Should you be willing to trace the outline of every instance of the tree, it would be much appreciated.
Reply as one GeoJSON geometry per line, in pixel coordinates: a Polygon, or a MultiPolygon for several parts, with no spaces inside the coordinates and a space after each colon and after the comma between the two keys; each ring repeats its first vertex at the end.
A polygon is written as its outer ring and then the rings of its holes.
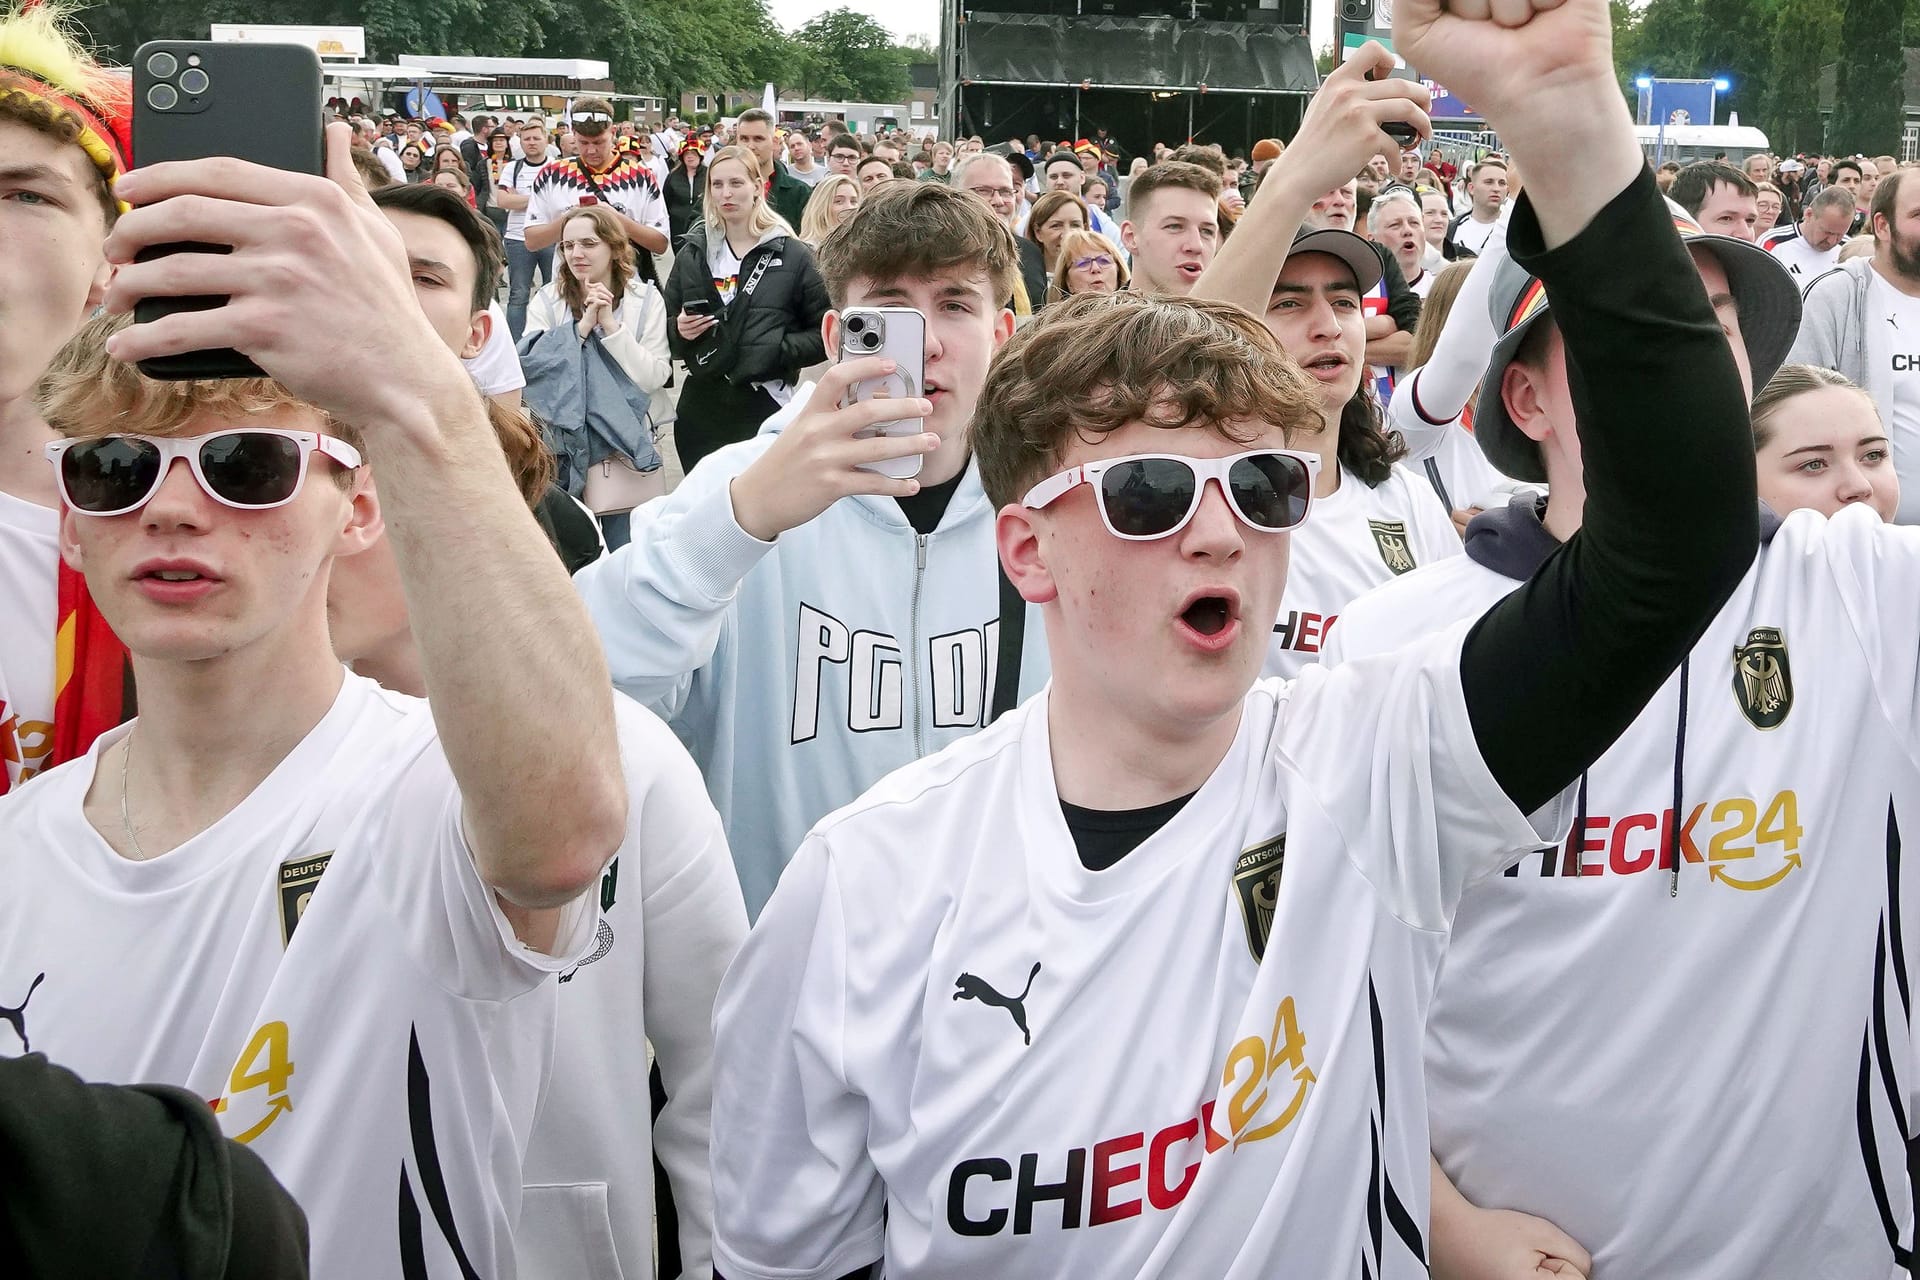
{"type": "Polygon", "coordinates": [[[1896,150],[1901,137],[1904,101],[1904,56],[1895,35],[1902,30],[1905,16],[1903,0],[1846,0],[1837,50],[1837,74],[1833,112],[1828,144],[1840,151],[1874,154],[1896,150]]]}
{"type": "Polygon", "coordinates": [[[885,27],[870,17],[847,9],[836,9],[811,20],[792,34],[797,49],[796,68],[801,94],[806,98],[897,104],[907,95],[908,81],[906,70],[908,60],[885,27]]]}
{"type": "Polygon", "coordinates": [[[1822,67],[1829,61],[1839,33],[1839,14],[1830,0],[1785,0],[1776,23],[1772,83],[1763,119],[1774,153],[1785,155],[1818,150],[1823,146],[1823,129],[1819,111],[1818,88],[1822,67]]]}

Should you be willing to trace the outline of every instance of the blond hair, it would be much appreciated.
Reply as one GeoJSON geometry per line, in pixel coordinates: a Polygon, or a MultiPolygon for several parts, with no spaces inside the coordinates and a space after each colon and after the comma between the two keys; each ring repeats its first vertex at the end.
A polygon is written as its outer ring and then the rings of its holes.
{"type": "Polygon", "coordinates": [[[776,228],[792,233],[792,229],[782,216],[767,202],[764,189],[766,177],[755,154],[743,146],[731,145],[719,150],[706,164],[707,179],[703,197],[703,215],[707,226],[709,241],[716,236],[724,236],[724,225],[713,192],[713,174],[720,164],[730,161],[738,162],[744,167],[753,193],[753,206],[748,218],[748,233],[757,238],[776,228]]]}
{"type": "Polygon", "coordinates": [[[1124,257],[1104,235],[1091,231],[1070,231],[1062,237],[1056,264],[1049,283],[1049,302],[1071,296],[1068,286],[1068,275],[1076,258],[1086,253],[1103,253],[1109,256],[1115,265],[1118,287],[1124,289],[1129,284],[1130,272],[1124,257]]]}
{"type": "Polygon", "coordinates": [[[816,248],[834,228],[828,223],[832,215],[831,209],[836,193],[843,188],[851,188],[856,196],[856,212],[862,195],[860,187],[853,177],[841,174],[831,174],[816,185],[804,210],[799,234],[800,238],[816,248]]]}
{"type": "MultiPolygon", "coordinates": [[[[34,408],[50,428],[64,437],[85,439],[115,434],[179,437],[200,433],[196,422],[204,415],[232,421],[258,415],[266,419],[260,426],[276,425],[289,408],[318,416],[317,430],[361,447],[360,433],[266,377],[169,382],[146,377],[136,365],[113,358],[106,350],[107,338],[132,324],[132,316],[101,313],[90,319],[57,353],[34,386],[34,408]]],[[[349,472],[338,474],[343,485],[349,481],[349,472]]]]}

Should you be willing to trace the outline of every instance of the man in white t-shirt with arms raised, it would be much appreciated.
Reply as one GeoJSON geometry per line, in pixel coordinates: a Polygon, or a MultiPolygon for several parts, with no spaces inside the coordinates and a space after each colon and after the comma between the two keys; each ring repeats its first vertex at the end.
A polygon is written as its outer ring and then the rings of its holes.
{"type": "Polygon", "coordinates": [[[316,1273],[341,1276],[511,1273],[524,1144],[551,1064],[557,974],[591,953],[600,917],[592,887],[623,839],[627,810],[606,667],[564,571],[512,482],[481,399],[416,302],[401,237],[369,200],[352,166],[349,127],[327,129],[327,178],[278,173],[226,158],[154,166],[122,177],[117,191],[134,205],[110,237],[108,309],[62,349],[37,391],[63,501],[60,545],[131,652],[142,691],[141,716],[0,803],[0,988],[34,993],[18,1038],[94,1080],[179,1083],[209,1100],[225,1131],[264,1158],[309,1214],[316,1273]],[[325,600],[332,559],[361,549],[385,527],[398,559],[430,703],[393,695],[343,670],[331,651],[325,600]],[[155,383],[133,367],[141,359],[225,346],[245,352],[269,379],[155,383]],[[229,297],[223,306],[128,326],[123,317],[142,299],[202,286],[229,297]],[[145,248],[202,239],[235,246],[232,253],[136,260],[145,248]],[[343,368],[335,333],[360,335],[362,358],[343,368]],[[361,468],[362,447],[381,469],[378,498],[361,468]]]}
{"type": "MultiPolygon", "coordinates": [[[[1641,377],[1577,379],[1573,394],[1590,416],[1588,521],[1578,544],[1470,629],[1378,662],[1255,684],[1287,579],[1288,531],[1309,517],[1313,457],[1285,448],[1289,429],[1319,430],[1318,394],[1259,321],[1233,305],[1125,293],[1058,303],[1012,337],[990,372],[971,426],[1008,579],[1045,617],[1053,682],[990,728],[904,770],[815,826],[726,978],[716,1012],[715,1271],[731,1280],[832,1280],[879,1261],[889,1277],[1425,1277],[1429,1171],[1419,1040],[1454,908],[1465,883],[1511,864],[1572,812],[1571,783],[1656,689],[1753,556],[1755,495],[1740,377],[1636,144],[1615,80],[1606,3],[1580,0],[1471,20],[1433,0],[1398,0],[1397,51],[1472,100],[1526,164],[1533,183],[1513,222],[1512,249],[1589,321],[1625,317],[1641,377]],[[1631,291],[1610,268],[1636,244],[1657,281],[1631,291]],[[1645,410],[1651,395],[1694,429],[1680,436],[1645,410]],[[1664,471],[1642,465],[1654,446],[1670,449],[1664,471]]],[[[1322,86],[1348,174],[1386,143],[1383,123],[1429,131],[1423,86],[1386,78],[1394,55],[1370,43],[1322,86]]]]}

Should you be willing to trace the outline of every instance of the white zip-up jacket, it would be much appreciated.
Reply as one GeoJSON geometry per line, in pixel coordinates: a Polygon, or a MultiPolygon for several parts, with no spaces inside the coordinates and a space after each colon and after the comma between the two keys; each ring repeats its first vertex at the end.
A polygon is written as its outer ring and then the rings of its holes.
{"type": "MultiPolygon", "coordinates": [[[[983,727],[989,717],[999,649],[999,583],[992,508],[971,462],[934,533],[918,536],[891,498],[849,497],[773,542],[761,542],[739,527],[729,498],[730,483],[774,444],[780,428],[805,406],[809,386],[753,439],[728,446],[705,458],[673,493],[634,511],[631,544],[580,571],[574,580],[596,622],[616,685],[669,721],[697,760],[725,825],[750,917],[757,917],[792,854],[817,820],[854,800],[882,777],[983,727]]],[[[1039,616],[1029,611],[1019,688],[1026,693],[1042,687],[1049,673],[1039,616]]]]}

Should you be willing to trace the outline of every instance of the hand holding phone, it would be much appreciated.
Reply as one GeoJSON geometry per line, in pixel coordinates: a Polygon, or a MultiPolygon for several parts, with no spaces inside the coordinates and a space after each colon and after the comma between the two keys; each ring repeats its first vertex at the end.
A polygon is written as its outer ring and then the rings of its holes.
{"type": "MultiPolygon", "coordinates": [[[[878,355],[893,362],[896,371],[884,377],[853,383],[849,388],[844,402],[849,405],[882,398],[905,399],[925,396],[924,365],[926,318],[915,309],[898,307],[849,307],[840,314],[838,360],[878,355]]],[[[919,452],[858,465],[895,479],[916,477],[924,461],[919,452]]],[[[921,418],[904,418],[876,423],[855,438],[919,435],[926,430],[921,418]]]]}
{"type": "MultiPolygon", "coordinates": [[[[140,168],[165,162],[227,156],[294,173],[317,175],[324,173],[319,60],[310,49],[294,45],[164,41],[143,44],[134,56],[133,148],[140,168]]],[[[202,379],[264,376],[258,365],[230,348],[182,353],[139,362],[143,373],[157,379],[202,379]]],[[[145,297],[136,305],[136,319],[144,324],[177,313],[216,309],[228,300],[223,295],[145,297]]],[[[227,254],[231,245],[183,242],[152,245],[139,255],[142,262],[180,253],[227,254]]]]}

